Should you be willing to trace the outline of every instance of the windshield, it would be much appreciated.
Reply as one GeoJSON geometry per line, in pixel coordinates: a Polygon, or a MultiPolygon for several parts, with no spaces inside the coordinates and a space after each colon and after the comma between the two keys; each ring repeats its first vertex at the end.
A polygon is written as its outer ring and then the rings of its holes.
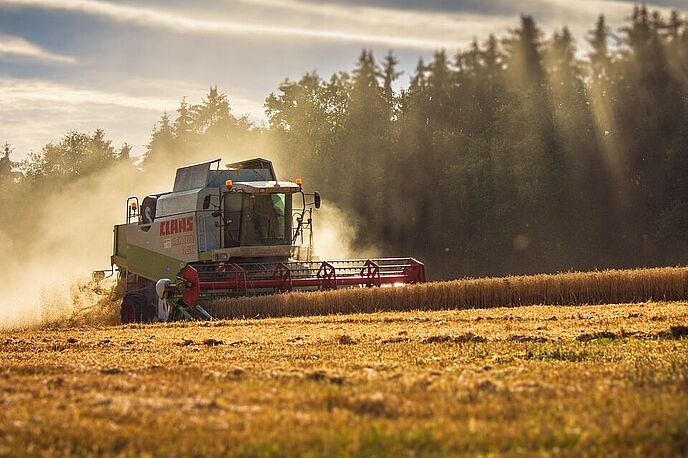
{"type": "Polygon", "coordinates": [[[280,193],[271,194],[243,194],[243,204],[240,245],[245,246],[268,245],[278,245],[291,244],[291,230],[290,226],[291,220],[289,216],[291,212],[291,195],[280,193]]]}

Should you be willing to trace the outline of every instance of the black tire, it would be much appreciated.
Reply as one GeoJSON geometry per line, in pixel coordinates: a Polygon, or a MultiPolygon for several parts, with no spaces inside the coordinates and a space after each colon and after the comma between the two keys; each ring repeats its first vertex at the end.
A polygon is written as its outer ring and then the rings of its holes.
{"type": "Polygon", "coordinates": [[[137,293],[126,293],[121,304],[120,316],[120,320],[122,324],[151,322],[154,316],[155,311],[151,305],[147,303],[144,295],[137,293]]]}

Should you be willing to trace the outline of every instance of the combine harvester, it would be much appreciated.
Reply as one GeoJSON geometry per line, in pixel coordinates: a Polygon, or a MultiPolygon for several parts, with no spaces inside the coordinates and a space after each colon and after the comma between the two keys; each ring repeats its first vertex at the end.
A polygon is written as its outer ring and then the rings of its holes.
{"type": "Polygon", "coordinates": [[[320,207],[321,199],[319,193],[305,194],[300,178],[294,182],[277,179],[271,161],[259,158],[226,165],[227,169],[220,169],[220,159],[177,169],[173,192],[146,196],[141,203],[137,197],[128,198],[126,224],[114,226],[114,245],[110,270],[94,272],[94,278],[101,279],[118,271],[119,278],[126,286],[121,308],[121,323],[203,319],[213,319],[202,305],[212,299],[300,291],[330,290],[345,287],[370,287],[401,284],[424,283],[426,279],[424,264],[412,258],[397,258],[327,261],[319,261],[313,254],[313,210],[320,207]]]}

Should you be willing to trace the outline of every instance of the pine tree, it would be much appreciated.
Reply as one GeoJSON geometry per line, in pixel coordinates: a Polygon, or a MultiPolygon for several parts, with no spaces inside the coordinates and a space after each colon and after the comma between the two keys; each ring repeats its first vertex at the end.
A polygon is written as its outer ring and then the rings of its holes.
{"type": "Polygon", "coordinates": [[[519,28],[511,31],[511,37],[503,42],[507,48],[509,73],[513,84],[520,88],[539,87],[543,85],[545,78],[545,73],[541,50],[542,44],[541,40],[543,35],[541,31],[536,25],[534,19],[530,16],[521,16],[521,23],[519,28]]]}
{"type": "Polygon", "coordinates": [[[121,147],[119,152],[117,156],[117,159],[121,162],[128,164],[132,163],[131,153],[132,149],[132,146],[125,142],[121,147]]]}
{"type": "Polygon", "coordinates": [[[388,106],[389,118],[394,117],[397,109],[397,102],[393,85],[403,73],[396,70],[399,63],[398,59],[394,56],[393,52],[390,50],[383,60],[381,74],[383,82],[383,91],[385,100],[388,106]]]}
{"type": "Polygon", "coordinates": [[[0,185],[10,180],[12,175],[13,164],[10,159],[10,155],[12,151],[11,145],[7,141],[3,147],[2,152],[3,156],[0,159],[0,185]]]}
{"type": "Polygon", "coordinates": [[[501,72],[503,68],[503,56],[499,48],[499,43],[497,39],[494,35],[491,35],[485,44],[485,48],[482,54],[487,77],[492,79],[498,76],[501,72]]]}
{"type": "Polygon", "coordinates": [[[415,70],[411,78],[409,89],[409,92],[420,92],[426,88],[427,84],[427,68],[422,58],[420,58],[417,63],[415,70]]]}
{"type": "Polygon", "coordinates": [[[193,132],[194,122],[195,121],[190,107],[186,100],[186,96],[180,101],[180,105],[177,111],[177,117],[174,122],[173,127],[174,135],[179,138],[189,136],[193,132]]]}
{"type": "Polygon", "coordinates": [[[192,109],[187,102],[186,97],[180,101],[180,105],[177,111],[177,117],[173,123],[172,130],[176,141],[177,155],[189,155],[195,153],[199,135],[194,129],[196,123],[193,114],[192,109]]]}
{"type": "Polygon", "coordinates": [[[112,141],[105,138],[105,132],[101,129],[97,129],[90,138],[85,157],[83,158],[82,173],[91,173],[105,169],[114,163],[116,158],[115,152],[112,146],[112,141]]]}
{"type": "MultiPolygon", "coordinates": [[[[382,179],[389,164],[391,121],[388,107],[383,88],[378,80],[378,73],[372,52],[363,50],[353,71],[351,89],[347,113],[337,146],[341,159],[347,158],[354,176],[362,177],[363,182],[382,179]]],[[[350,208],[370,221],[375,228],[380,229],[384,227],[383,222],[389,208],[385,206],[386,190],[382,188],[371,189],[364,186],[357,186],[351,189],[349,180],[342,176],[345,181],[337,185],[342,189],[350,187],[350,208]]],[[[373,232],[364,235],[371,238],[363,241],[370,242],[380,235],[373,232]]]]}
{"type": "Polygon", "coordinates": [[[175,139],[173,129],[168,114],[165,112],[157,124],[151,136],[151,140],[146,147],[146,151],[144,155],[143,165],[145,169],[156,163],[168,163],[176,166],[178,161],[174,159],[173,154],[175,150],[175,139]]]}
{"type": "Polygon", "coordinates": [[[611,61],[608,44],[609,42],[610,32],[609,28],[606,24],[605,16],[600,14],[595,29],[589,32],[588,40],[591,50],[588,55],[593,78],[598,80],[606,77],[609,71],[609,65],[611,61]]]}
{"type": "Polygon", "coordinates": [[[196,105],[190,110],[193,114],[194,124],[194,130],[200,133],[204,133],[209,129],[214,126],[222,123],[229,119],[233,119],[229,103],[225,94],[219,92],[217,86],[211,87],[207,96],[202,101],[201,105],[196,105]]]}
{"type": "Polygon", "coordinates": [[[439,51],[434,54],[434,58],[428,67],[428,76],[427,87],[429,100],[431,104],[429,112],[430,119],[428,120],[433,124],[443,124],[450,107],[450,93],[452,89],[453,81],[453,77],[445,51],[439,51]]]}

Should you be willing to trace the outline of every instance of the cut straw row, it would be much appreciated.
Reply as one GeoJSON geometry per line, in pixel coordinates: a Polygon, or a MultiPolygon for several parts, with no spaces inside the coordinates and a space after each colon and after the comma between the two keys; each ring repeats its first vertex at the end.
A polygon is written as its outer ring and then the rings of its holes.
{"type": "Polygon", "coordinates": [[[389,288],[360,288],[318,292],[298,292],[268,296],[219,299],[211,301],[205,305],[209,312],[217,318],[270,317],[362,313],[386,311],[437,310],[506,307],[529,305],[568,305],[630,303],[653,301],[672,301],[688,299],[688,268],[677,267],[628,270],[614,270],[496,278],[466,279],[389,288]]]}

